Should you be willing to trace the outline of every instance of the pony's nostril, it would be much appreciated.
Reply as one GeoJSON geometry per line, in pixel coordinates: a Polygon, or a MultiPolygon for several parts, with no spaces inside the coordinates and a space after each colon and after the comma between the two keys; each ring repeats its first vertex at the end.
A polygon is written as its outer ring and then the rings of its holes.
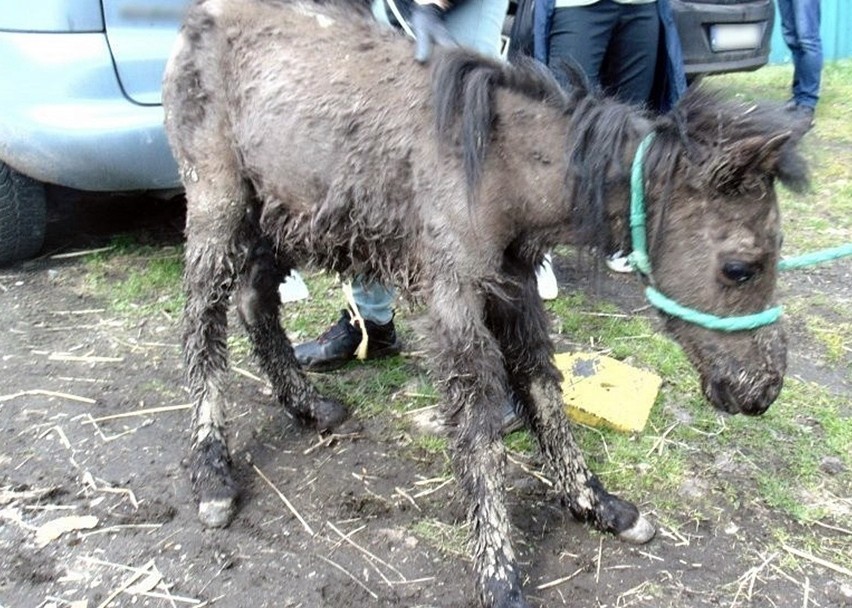
{"type": "Polygon", "coordinates": [[[740,411],[738,404],[731,391],[729,383],[723,380],[711,380],[708,389],[704,391],[713,406],[720,410],[728,413],[735,414],[740,411]]]}

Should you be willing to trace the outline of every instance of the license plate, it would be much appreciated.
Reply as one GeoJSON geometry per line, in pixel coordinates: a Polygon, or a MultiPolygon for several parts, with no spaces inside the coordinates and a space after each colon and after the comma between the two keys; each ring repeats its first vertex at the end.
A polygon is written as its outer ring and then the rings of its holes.
{"type": "Polygon", "coordinates": [[[748,23],[744,24],[718,24],[710,26],[710,38],[711,48],[714,52],[718,52],[753,49],[759,47],[763,32],[763,24],[757,23],[748,23]]]}

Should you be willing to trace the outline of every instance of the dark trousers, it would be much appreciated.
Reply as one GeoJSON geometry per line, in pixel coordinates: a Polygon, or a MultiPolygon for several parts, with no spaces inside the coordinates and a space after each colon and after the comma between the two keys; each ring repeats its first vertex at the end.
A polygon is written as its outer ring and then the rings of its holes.
{"type": "Polygon", "coordinates": [[[580,66],[594,86],[600,86],[607,92],[628,103],[645,104],[649,101],[657,62],[660,26],[656,4],[620,4],[611,0],[601,0],[588,6],[555,8],[550,32],[548,64],[561,80],[565,78],[560,74],[566,61],[571,59],[580,66]]]}

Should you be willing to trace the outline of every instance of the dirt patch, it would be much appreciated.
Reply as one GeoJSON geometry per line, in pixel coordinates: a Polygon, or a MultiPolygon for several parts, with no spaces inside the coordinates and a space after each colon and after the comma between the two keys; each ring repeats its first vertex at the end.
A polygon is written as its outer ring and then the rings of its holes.
{"type": "MultiPolygon", "coordinates": [[[[299,428],[274,404],[262,382],[236,373],[232,379],[229,431],[238,477],[244,491],[238,518],[225,530],[203,530],[196,519],[184,461],[190,437],[175,318],[116,319],[82,287],[87,272],[78,259],[44,259],[0,271],[0,316],[3,325],[0,394],[0,607],[87,606],[359,607],[364,606],[457,607],[476,606],[470,563],[457,547],[466,513],[442,459],[415,450],[409,437],[378,419],[355,416],[335,436],[323,438],[299,428]],[[35,532],[48,521],[67,516],[96,516],[97,527],[70,531],[40,545],[35,532]]],[[[538,467],[532,460],[511,466],[509,500],[528,596],[533,606],[780,607],[852,605],[848,577],[805,560],[794,568],[779,568],[785,558],[765,551],[780,514],[753,501],[735,510],[720,507],[715,518],[659,524],[658,536],[647,546],[632,547],[575,522],[544,483],[522,469],[538,467]]],[[[180,242],[181,208],[147,201],[127,201],[123,204],[92,205],[77,215],[77,230],[53,237],[52,249],[96,247],[123,222],[155,244],[180,242]]],[[[631,310],[643,305],[633,279],[581,271],[568,261],[557,259],[559,279],[594,288],[631,310]]],[[[820,345],[793,331],[792,374],[821,381],[840,394],[850,394],[847,359],[833,368],[807,364],[820,345]]],[[[789,291],[808,289],[850,295],[848,265],[808,272],[809,282],[784,283],[789,291]]],[[[705,479],[682,488],[683,500],[715,501],[705,479]]],[[[714,476],[737,475],[722,459],[712,465],[714,476]]],[[[838,542],[849,541],[848,530],[825,531],[838,542]]],[[[341,372],[357,379],[365,367],[341,372]]],[[[654,504],[639,505],[654,518],[654,504]]]]}

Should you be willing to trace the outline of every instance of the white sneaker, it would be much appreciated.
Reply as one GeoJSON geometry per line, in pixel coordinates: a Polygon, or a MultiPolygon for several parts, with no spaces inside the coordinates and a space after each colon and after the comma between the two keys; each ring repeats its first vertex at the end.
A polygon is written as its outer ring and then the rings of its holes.
{"type": "Polygon", "coordinates": [[[292,270],[291,272],[279,286],[279,294],[281,303],[293,302],[309,298],[309,293],[308,288],[301,276],[296,270],[292,270]]]}
{"type": "Polygon", "coordinates": [[[554,300],[558,295],[558,284],[552,266],[550,254],[546,254],[541,265],[537,269],[536,273],[538,292],[540,296],[543,300],[554,300]]]}
{"type": "Polygon", "coordinates": [[[629,260],[628,255],[623,252],[624,251],[619,250],[604,259],[608,268],[614,272],[621,273],[633,273],[633,267],[629,260]]]}

